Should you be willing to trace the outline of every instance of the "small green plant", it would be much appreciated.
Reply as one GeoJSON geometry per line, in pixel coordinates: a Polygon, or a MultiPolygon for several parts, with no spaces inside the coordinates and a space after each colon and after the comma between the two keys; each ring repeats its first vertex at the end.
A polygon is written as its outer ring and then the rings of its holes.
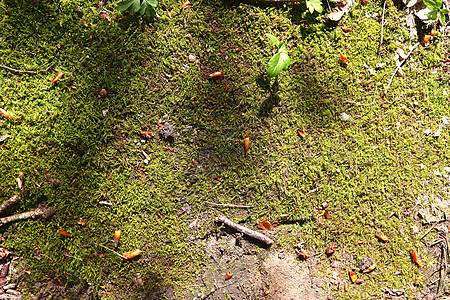
{"type": "Polygon", "coordinates": [[[266,36],[274,43],[277,48],[277,51],[275,55],[269,60],[268,64],[269,68],[268,67],[267,73],[270,78],[278,76],[279,74],[282,70],[286,70],[287,68],[290,64],[290,60],[289,56],[287,52],[286,46],[284,42],[280,42],[275,36],[266,33],[266,36]]]}
{"type": "Polygon", "coordinates": [[[440,19],[439,20],[443,26],[445,23],[445,15],[449,13],[449,10],[447,9],[442,8],[443,3],[442,0],[424,0],[424,2],[429,9],[431,10],[428,14],[428,18],[432,20],[440,19]]]}
{"type": "Polygon", "coordinates": [[[159,3],[155,0],[126,0],[117,4],[117,9],[122,12],[126,11],[132,15],[139,13],[141,16],[145,14],[148,18],[153,18],[157,15],[155,9],[158,4],[159,3]]]}
{"type": "Polygon", "coordinates": [[[316,11],[320,13],[324,10],[323,9],[322,2],[319,0],[307,0],[306,3],[306,5],[308,9],[311,14],[315,11],[316,11]]]}

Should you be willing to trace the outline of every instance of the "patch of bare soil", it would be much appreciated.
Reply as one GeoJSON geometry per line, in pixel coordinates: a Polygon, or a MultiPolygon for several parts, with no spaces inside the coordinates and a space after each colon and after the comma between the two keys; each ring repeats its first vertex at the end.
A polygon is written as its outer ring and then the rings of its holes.
{"type": "Polygon", "coordinates": [[[194,287],[196,291],[192,292],[191,299],[275,299],[280,300],[325,299],[324,292],[321,287],[323,283],[321,279],[315,276],[315,269],[314,260],[300,261],[295,254],[286,251],[266,249],[248,240],[240,240],[228,234],[219,234],[209,238],[206,243],[206,254],[208,259],[194,287]],[[226,273],[232,274],[231,278],[227,279],[226,273]]]}

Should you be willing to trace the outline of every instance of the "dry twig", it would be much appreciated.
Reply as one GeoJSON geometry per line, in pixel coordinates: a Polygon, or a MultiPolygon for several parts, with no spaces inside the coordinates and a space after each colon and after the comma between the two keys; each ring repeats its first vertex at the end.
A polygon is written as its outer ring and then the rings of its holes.
{"type": "Polygon", "coordinates": [[[9,67],[4,65],[0,65],[0,68],[3,68],[10,71],[17,73],[38,74],[37,73],[49,71],[48,70],[54,65],[52,64],[45,69],[35,71],[25,70],[20,70],[9,67]]]}
{"type": "Polygon", "coordinates": [[[243,233],[253,238],[261,241],[270,246],[273,242],[273,240],[266,236],[260,233],[235,223],[230,220],[224,216],[220,216],[216,218],[216,222],[221,222],[235,230],[243,233]]]}
{"type": "Polygon", "coordinates": [[[206,201],[206,203],[207,203],[214,206],[230,207],[233,208],[253,208],[253,206],[240,205],[228,204],[223,204],[210,202],[206,201]]]}
{"type": "Polygon", "coordinates": [[[412,53],[420,44],[420,42],[417,42],[409,52],[404,60],[398,65],[396,69],[392,75],[386,88],[384,92],[386,94],[392,83],[393,79],[399,70],[405,63],[412,53]]]}
{"type": "Polygon", "coordinates": [[[0,208],[0,214],[1,214],[10,207],[18,202],[20,198],[18,195],[15,195],[1,205],[0,208]]]}
{"type": "Polygon", "coordinates": [[[42,218],[48,218],[53,215],[55,211],[53,207],[48,207],[43,205],[39,205],[35,210],[25,212],[6,217],[0,218],[0,226],[4,225],[8,223],[26,219],[31,218],[41,217],[42,218]]]}
{"type": "Polygon", "coordinates": [[[383,10],[383,11],[381,23],[381,36],[379,48],[378,53],[378,58],[380,57],[381,53],[382,46],[383,40],[383,34],[384,20],[386,4],[386,0],[384,1],[383,10]]]}

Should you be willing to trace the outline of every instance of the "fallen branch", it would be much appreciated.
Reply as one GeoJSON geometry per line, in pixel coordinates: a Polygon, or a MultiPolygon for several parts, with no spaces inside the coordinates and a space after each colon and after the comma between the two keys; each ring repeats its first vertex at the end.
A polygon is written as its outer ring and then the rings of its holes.
{"type": "Polygon", "coordinates": [[[233,208],[253,208],[253,206],[240,205],[228,204],[223,204],[210,202],[206,201],[206,203],[207,203],[214,206],[230,207],[233,208]]]}
{"type": "Polygon", "coordinates": [[[45,72],[49,70],[54,64],[51,64],[45,69],[35,71],[25,70],[20,70],[9,67],[8,66],[0,65],[0,68],[3,68],[10,71],[17,73],[21,73],[36,74],[41,72],[45,72]]]}
{"type": "Polygon", "coordinates": [[[1,214],[6,210],[19,201],[20,197],[17,195],[15,195],[1,205],[0,208],[0,214],[1,214]]]}
{"type": "Polygon", "coordinates": [[[101,245],[100,246],[110,251],[124,259],[128,259],[126,257],[119,253],[105,246],[101,245]]]}
{"type": "Polygon", "coordinates": [[[396,69],[392,75],[386,88],[384,92],[386,94],[392,83],[393,79],[399,70],[405,63],[412,53],[420,44],[420,42],[417,42],[409,52],[404,60],[398,65],[396,69]]]}
{"type": "Polygon", "coordinates": [[[270,246],[273,242],[273,240],[262,234],[253,230],[252,230],[240,225],[233,222],[224,216],[220,216],[215,219],[217,223],[218,222],[221,222],[235,230],[243,233],[253,238],[261,241],[270,246]]]}
{"type": "Polygon", "coordinates": [[[29,211],[6,217],[0,218],[0,226],[4,225],[8,223],[26,219],[31,218],[41,217],[42,218],[48,218],[54,214],[55,212],[54,208],[41,205],[39,205],[35,210],[29,211]]]}

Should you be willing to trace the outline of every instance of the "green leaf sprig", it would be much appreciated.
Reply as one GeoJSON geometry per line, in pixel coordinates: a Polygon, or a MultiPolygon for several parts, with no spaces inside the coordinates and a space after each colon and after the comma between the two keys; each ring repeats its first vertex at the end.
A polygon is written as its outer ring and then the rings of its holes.
{"type": "Polygon", "coordinates": [[[280,42],[275,36],[266,33],[266,35],[275,45],[277,49],[277,51],[275,55],[269,60],[268,64],[269,68],[267,69],[267,73],[269,77],[270,78],[275,77],[279,75],[281,71],[286,70],[287,68],[290,64],[290,58],[287,52],[287,50],[286,46],[284,42],[280,42]]]}
{"type": "Polygon", "coordinates": [[[134,15],[139,12],[140,16],[145,15],[150,18],[154,18],[156,15],[155,7],[156,8],[158,4],[157,0],[125,0],[117,4],[117,9],[122,12],[127,12],[131,14],[129,15],[134,15]]]}
{"type": "Polygon", "coordinates": [[[445,16],[449,13],[449,10],[447,9],[442,8],[443,3],[442,0],[424,0],[425,5],[431,10],[428,14],[428,18],[432,20],[440,19],[439,20],[443,26],[444,25],[446,20],[445,16]]]}

